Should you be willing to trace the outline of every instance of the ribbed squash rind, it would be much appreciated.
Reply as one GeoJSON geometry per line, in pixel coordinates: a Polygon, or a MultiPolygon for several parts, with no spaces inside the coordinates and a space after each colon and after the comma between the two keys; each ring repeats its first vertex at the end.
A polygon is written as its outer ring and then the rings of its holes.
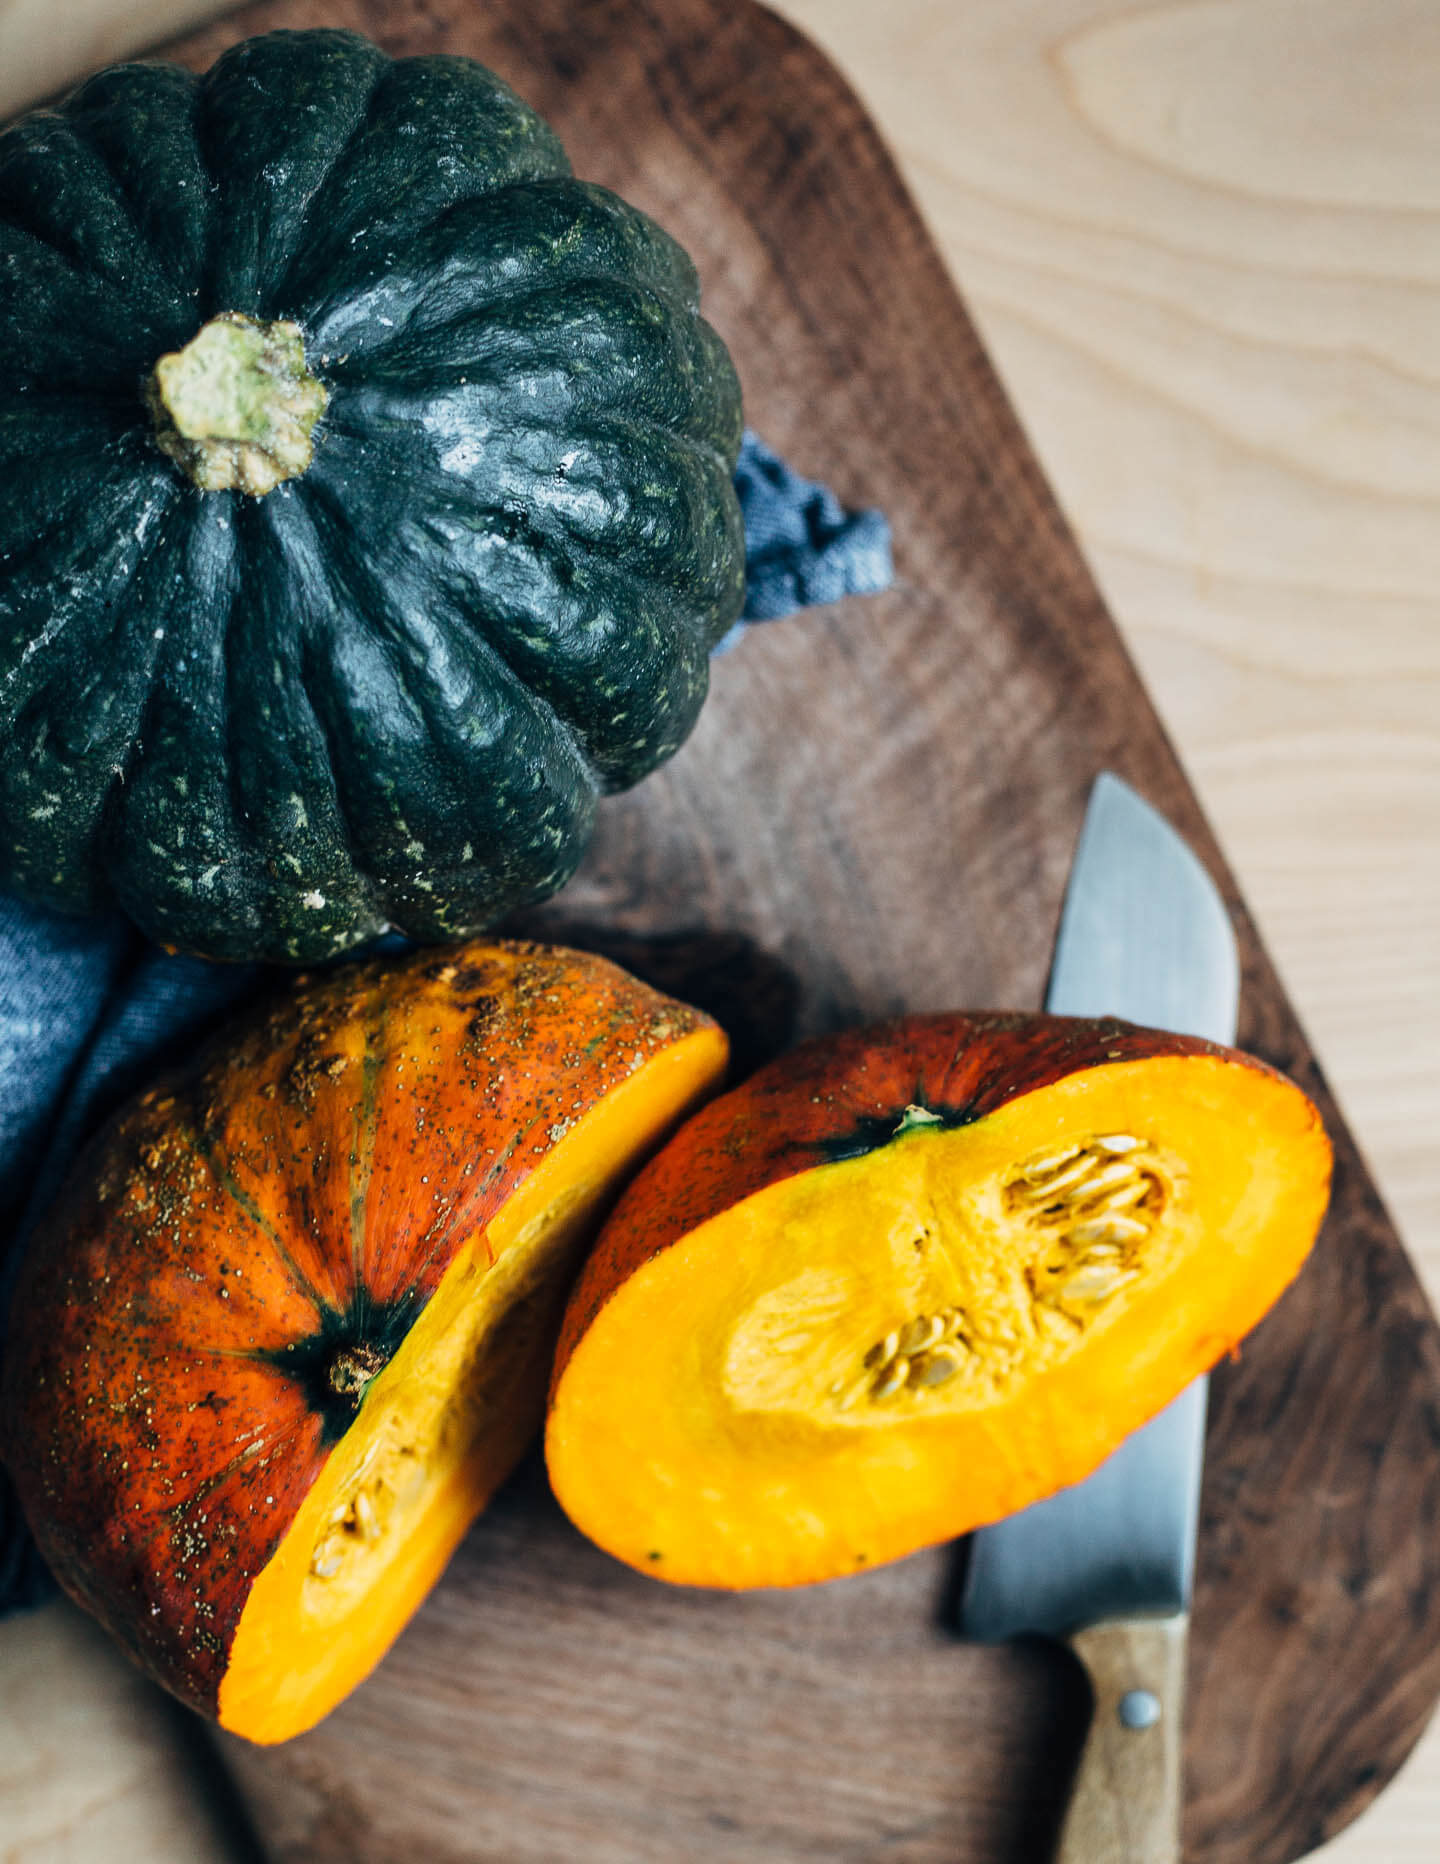
{"type": "Polygon", "coordinates": [[[584,852],[599,794],[635,783],[677,749],[707,694],[708,655],[743,603],[743,532],[731,478],[742,431],[738,383],[723,344],[702,318],[692,262],[652,221],[605,190],[574,179],[556,136],[497,76],[457,56],[392,59],[354,33],[274,33],[236,45],[202,78],[156,64],[114,67],[0,136],[0,885],[45,905],[86,913],[115,901],[159,943],[220,958],[313,963],[393,927],[423,941],[455,940],[561,887],[584,852]],[[220,313],[296,323],[327,400],[309,468],[261,497],[197,489],[158,446],[143,382],[220,313]]]}

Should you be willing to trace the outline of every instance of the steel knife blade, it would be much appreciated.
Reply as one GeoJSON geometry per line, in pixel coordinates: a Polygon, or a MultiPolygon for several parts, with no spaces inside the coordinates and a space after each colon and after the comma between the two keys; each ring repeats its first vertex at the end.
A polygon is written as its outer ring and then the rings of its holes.
{"type": "MultiPolygon", "coordinates": [[[[962,1596],[961,1625],[966,1635],[988,1642],[1037,1632],[1067,1640],[1090,1674],[1096,1707],[1059,1843],[1058,1864],[1178,1864],[1184,1671],[1203,1451],[1206,1381],[1200,1380],[1124,1444],[1086,1481],[974,1535],[962,1596]]],[[[1126,1020],[1228,1043],[1235,1039],[1239,984],[1238,954],[1228,915],[1208,872],[1167,821],[1118,777],[1104,771],[1093,786],[1067,886],[1045,1007],[1060,1014],[1121,1016],[1126,1020]]]]}

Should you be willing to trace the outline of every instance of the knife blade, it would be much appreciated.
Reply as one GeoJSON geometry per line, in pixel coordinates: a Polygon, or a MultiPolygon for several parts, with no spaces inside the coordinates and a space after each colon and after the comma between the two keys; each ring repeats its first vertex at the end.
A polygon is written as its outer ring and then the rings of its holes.
{"type": "MultiPolygon", "coordinates": [[[[961,1600],[961,1630],[984,1642],[1037,1632],[1068,1641],[1089,1674],[1096,1706],[1062,1829],[1056,1864],[1178,1864],[1184,1673],[1203,1449],[1206,1383],[1202,1378],[1124,1444],[1085,1481],[974,1535],[961,1600]]],[[[1118,777],[1103,771],[1092,789],[1064,900],[1045,1007],[1059,1014],[1120,1016],[1130,1021],[1228,1043],[1234,1041],[1239,995],[1238,954],[1227,912],[1207,871],[1167,821],[1118,777]]]]}

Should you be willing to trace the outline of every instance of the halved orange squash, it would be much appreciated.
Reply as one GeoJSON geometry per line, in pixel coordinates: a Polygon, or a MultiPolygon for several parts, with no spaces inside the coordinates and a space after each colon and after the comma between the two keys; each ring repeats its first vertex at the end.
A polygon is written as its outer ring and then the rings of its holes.
{"type": "Polygon", "coordinates": [[[733,1588],[794,1585],[843,1575],[969,1531],[1077,1481],[1253,1327],[1301,1268],[1327,1204],[1331,1151],[1314,1106],[1288,1079],[1235,1050],[1117,1023],[1025,1015],[916,1017],[806,1045],[693,1117],[624,1195],[575,1287],[559,1344],[547,1420],[546,1457],[557,1498],[587,1536],[631,1566],[676,1583],[733,1588]]]}
{"type": "Polygon", "coordinates": [[[62,1582],[173,1693],[253,1742],[278,1742],[312,1725],[368,1673],[414,1612],[471,1522],[538,1429],[556,1331],[577,1264],[620,1185],[724,1071],[727,1044],[716,1024],[595,957],[538,946],[502,942],[349,967],[300,984],[269,1011],[233,1029],[119,1116],[91,1147],[29,1251],[14,1303],[3,1397],[3,1452],[42,1550],[62,1582]]]}

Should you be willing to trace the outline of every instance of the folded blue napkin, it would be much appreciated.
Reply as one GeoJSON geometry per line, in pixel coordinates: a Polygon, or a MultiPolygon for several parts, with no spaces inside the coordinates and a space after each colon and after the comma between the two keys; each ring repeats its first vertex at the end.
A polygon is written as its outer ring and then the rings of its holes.
{"type": "MultiPolygon", "coordinates": [[[[79,1147],[110,1112],[275,975],[258,966],[224,965],[164,954],[118,917],[83,922],[0,897],[0,1334],[24,1239],[55,1195],[79,1147]]],[[[752,623],[781,618],[804,607],[886,589],[893,579],[889,526],[878,511],[847,512],[829,489],[801,478],[751,433],[746,434],[734,478],[746,529],[747,600],[742,618],[715,650],[725,652],[752,623]]],[[[9,1479],[0,1468],[0,1614],[47,1597],[55,1587],[25,1527],[9,1479]]]]}

